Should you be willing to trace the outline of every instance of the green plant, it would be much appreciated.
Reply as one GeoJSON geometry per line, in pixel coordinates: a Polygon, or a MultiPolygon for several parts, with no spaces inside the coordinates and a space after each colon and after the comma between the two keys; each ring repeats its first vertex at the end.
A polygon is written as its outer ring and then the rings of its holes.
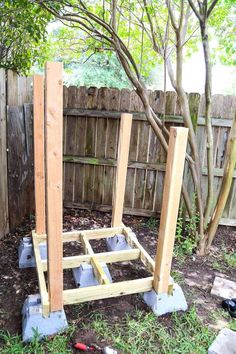
{"type": "Polygon", "coordinates": [[[222,264],[215,260],[215,261],[212,262],[212,267],[213,269],[218,271],[222,271],[222,264]]]}
{"type": "MultiPolygon", "coordinates": [[[[197,213],[196,212],[193,216],[184,222],[183,216],[179,216],[177,221],[176,234],[176,243],[175,252],[176,256],[180,256],[179,257],[187,255],[191,255],[193,251],[197,246],[198,239],[197,232],[198,222],[199,224],[199,218],[197,213]]],[[[180,215],[182,215],[182,210],[180,210],[180,215]]]]}
{"type": "Polygon", "coordinates": [[[154,229],[156,228],[158,223],[157,224],[157,219],[153,217],[150,217],[147,222],[146,224],[148,228],[149,227],[150,229],[154,229]]]}
{"type": "Polygon", "coordinates": [[[236,268],[236,253],[234,252],[230,253],[225,253],[223,257],[225,262],[226,262],[229,267],[236,268]]]}
{"type": "Polygon", "coordinates": [[[177,353],[185,354],[194,353],[201,354],[206,353],[208,347],[214,339],[215,335],[214,331],[203,325],[196,312],[195,308],[192,307],[189,311],[183,314],[176,313],[171,316],[171,323],[162,324],[153,313],[146,313],[138,310],[132,315],[128,315],[118,323],[113,325],[107,322],[105,318],[100,315],[96,315],[93,321],[90,325],[101,338],[108,341],[112,341],[115,348],[126,354],[168,354],[177,353]]]}
{"type": "Polygon", "coordinates": [[[175,282],[179,284],[183,283],[183,275],[178,271],[173,270],[172,272],[171,270],[171,276],[174,280],[175,282]]]}
{"type": "Polygon", "coordinates": [[[225,328],[225,326],[232,330],[236,331],[236,319],[233,319],[229,314],[229,313],[221,308],[220,309],[216,309],[210,313],[210,318],[213,322],[217,324],[218,322],[221,324],[223,318],[224,322],[222,323],[226,323],[224,325],[225,328]]]}
{"type": "Polygon", "coordinates": [[[43,341],[39,340],[39,337],[36,331],[35,336],[31,343],[25,344],[22,341],[20,336],[14,335],[10,335],[10,333],[6,331],[0,331],[0,350],[1,354],[44,354],[48,353],[57,354],[70,354],[71,352],[70,346],[68,344],[74,332],[74,328],[72,326],[63,334],[58,334],[52,338],[48,338],[43,341]]]}

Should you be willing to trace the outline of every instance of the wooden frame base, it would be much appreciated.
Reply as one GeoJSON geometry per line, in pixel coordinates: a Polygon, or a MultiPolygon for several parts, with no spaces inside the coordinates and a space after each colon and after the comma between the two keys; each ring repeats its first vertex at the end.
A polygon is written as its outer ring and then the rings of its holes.
{"type": "MultiPolygon", "coordinates": [[[[78,267],[82,264],[91,264],[94,270],[94,273],[100,285],[83,288],[79,288],[63,290],[63,301],[64,305],[74,304],[79,303],[124,295],[149,291],[153,288],[153,275],[155,267],[155,262],[140,244],[130,229],[124,226],[120,227],[105,228],[94,230],[87,230],[68,232],[64,232],[62,236],[63,243],[67,242],[78,241],[82,244],[85,254],[77,256],[62,257],[63,269],[70,269],[78,267]],[[136,260],[140,259],[146,268],[152,275],[149,277],[132,280],[111,283],[103,270],[101,266],[101,262],[106,263],[111,263],[136,260]],[[126,250],[109,252],[95,253],[89,241],[115,236],[117,234],[123,234],[131,248],[130,250],[126,250]]],[[[47,241],[47,235],[38,235],[34,230],[32,234],[40,292],[42,303],[43,316],[48,316],[50,309],[49,296],[44,273],[48,271],[48,264],[47,260],[42,260],[40,254],[39,244],[47,241]]]]}

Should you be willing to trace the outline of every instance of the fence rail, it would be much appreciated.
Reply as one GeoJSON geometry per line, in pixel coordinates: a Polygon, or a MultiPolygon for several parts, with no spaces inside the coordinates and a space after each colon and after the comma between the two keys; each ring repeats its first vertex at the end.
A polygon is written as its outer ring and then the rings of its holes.
{"type": "MultiPolygon", "coordinates": [[[[117,156],[119,127],[120,112],[133,112],[133,119],[125,199],[125,212],[132,214],[150,216],[160,213],[166,160],[166,155],[153,131],[146,119],[141,101],[135,92],[125,89],[121,90],[104,88],[64,87],[63,95],[64,109],[64,139],[63,143],[64,175],[64,205],[74,207],[102,210],[106,211],[111,209],[112,199],[112,186],[115,173],[117,156]]],[[[0,160],[1,166],[0,189],[0,203],[2,207],[0,213],[0,237],[8,231],[9,221],[11,230],[19,224],[24,216],[34,211],[33,156],[32,121],[32,79],[20,77],[13,73],[0,70],[0,160]]],[[[222,178],[226,144],[236,106],[236,96],[213,95],[213,102],[212,119],[214,139],[214,180],[216,195],[222,178]]],[[[189,93],[189,99],[192,118],[196,121],[196,131],[202,165],[203,183],[203,196],[207,193],[206,140],[204,110],[204,97],[197,93],[189,93]]],[[[166,103],[164,108],[164,93],[160,91],[149,91],[149,99],[154,110],[162,116],[165,111],[165,124],[167,128],[171,125],[183,125],[178,99],[174,92],[167,92],[166,103]]],[[[235,170],[230,196],[227,202],[222,221],[226,224],[236,225],[236,172],[235,170]]],[[[193,187],[190,181],[187,181],[190,194],[194,195],[193,187]]]]}

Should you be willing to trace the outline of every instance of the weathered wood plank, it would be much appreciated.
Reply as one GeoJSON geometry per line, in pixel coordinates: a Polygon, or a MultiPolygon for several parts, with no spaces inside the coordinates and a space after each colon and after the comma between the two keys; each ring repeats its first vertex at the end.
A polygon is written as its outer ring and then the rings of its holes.
{"type": "Polygon", "coordinates": [[[6,83],[5,70],[0,68],[0,164],[1,168],[0,179],[0,206],[1,204],[0,213],[0,238],[4,236],[9,231],[8,200],[8,189],[7,166],[7,128],[6,105],[6,83]]]}
{"type": "Polygon", "coordinates": [[[9,207],[9,217],[11,228],[12,230],[22,222],[22,218],[32,213],[34,206],[32,196],[33,198],[33,158],[32,149],[30,149],[32,142],[27,144],[26,131],[28,135],[32,140],[32,105],[30,105],[27,110],[22,107],[8,107],[7,112],[7,123],[8,127],[7,131],[8,149],[8,181],[9,195],[8,199],[9,207]]]}

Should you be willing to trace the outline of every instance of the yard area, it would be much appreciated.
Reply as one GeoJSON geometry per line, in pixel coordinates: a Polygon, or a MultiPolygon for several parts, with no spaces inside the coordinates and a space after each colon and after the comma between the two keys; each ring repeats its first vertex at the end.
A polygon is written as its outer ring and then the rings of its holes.
{"type": "Polygon", "coordinates": [[[236,86],[235,77],[236,55],[235,36],[236,4],[233,0],[140,1],[96,0],[4,0],[0,6],[0,287],[0,354],[59,354],[80,353],[75,343],[85,345],[84,352],[109,354],[236,354],[236,86]]]}
{"type": "MultiPolygon", "coordinates": [[[[110,345],[121,353],[141,354],[146,353],[205,353],[220,329],[226,326],[232,329],[236,330],[236,321],[221,309],[221,300],[210,295],[210,291],[214,280],[215,275],[221,275],[232,280],[236,281],[235,267],[236,263],[235,249],[236,245],[236,229],[231,227],[219,227],[214,245],[209,256],[203,257],[197,257],[194,253],[188,255],[184,254],[191,251],[191,241],[182,245],[176,241],[172,272],[172,276],[182,287],[190,309],[185,313],[170,314],[156,318],[138,295],[131,295],[115,298],[89,302],[83,304],[66,306],[65,309],[70,329],[64,334],[49,338],[43,342],[33,341],[29,346],[21,343],[21,313],[22,305],[28,294],[38,293],[38,285],[36,269],[18,269],[18,246],[22,237],[29,235],[34,226],[34,217],[26,220],[15,232],[0,240],[0,338],[1,353],[53,353],[58,354],[73,353],[73,343],[79,341],[88,344],[94,343],[100,346],[110,345]]],[[[64,231],[109,227],[111,220],[111,214],[71,209],[64,209],[64,231]]],[[[158,224],[157,219],[131,216],[124,215],[123,222],[134,231],[143,247],[154,257],[156,252],[156,247],[158,224]]],[[[122,276],[125,280],[133,278],[144,271],[141,264],[127,262],[118,268],[115,264],[108,266],[112,276],[115,280],[122,276]]],[[[78,251],[76,243],[72,242],[64,248],[64,255],[76,255],[78,251]]],[[[64,271],[65,285],[67,289],[74,285],[72,271],[64,271]]],[[[104,243],[102,239],[93,247],[100,252],[104,252],[104,243]]]]}

